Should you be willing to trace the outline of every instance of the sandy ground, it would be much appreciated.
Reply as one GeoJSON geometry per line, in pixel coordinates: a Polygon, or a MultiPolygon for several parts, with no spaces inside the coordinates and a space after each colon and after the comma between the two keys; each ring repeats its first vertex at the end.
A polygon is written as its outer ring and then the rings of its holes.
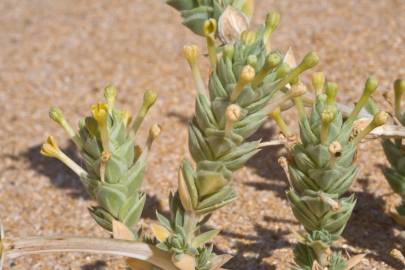
{"type": "MultiPolygon", "coordinates": [[[[62,130],[48,119],[47,112],[51,105],[60,105],[72,122],[77,122],[81,115],[88,114],[90,105],[102,98],[102,87],[113,82],[119,89],[118,104],[135,111],[141,100],[143,89],[152,88],[159,92],[160,98],[147,119],[145,127],[159,121],[165,130],[155,146],[148,165],[144,189],[149,197],[144,215],[147,223],[154,219],[154,209],[167,210],[168,191],[176,189],[176,174],[181,158],[187,155],[186,123],[192,115],[195,92],[187,65],[181,54],[182,45],[192,42],[202,45],[202,40],[180,25],[180,16],[161,1],[153,0],[87,1],[1,0],[0,5],[0,113],[0,217],[9,237],[20,237],[38,235],[71,235],[106,236],[105,232],[98,228],[87,213],[87,207],[92,204],[76,177],[56,161],[39,156],[40,144],[51,133],[74,156],[74,151],[62,130]]],[[[285,52],[291,45],[299,58],[309,50],[316,50],[322,59],[317,69],[325,70],[330,79],[339,83],[341,91],[339,97],[340,101],[354,102],[359,95],[363,82],[369,74],[375,74],[381,81],[380,91],[389,89],[392,81],[398,77],[405,77],[404,54],[405,4],[404,0],[331,0],[327,1],[311,0],[260,0],[258,6],[254,23],[262,22],[267,10],[276,10],[282,14],[281,25],[274,36],[273,45],[285,52]]],[[[222,235],[216,239],[216,249],[236,256],[226,267],[232,269],[287,269],[292,256],[291,247],[296,240],[290,231],[300,229],[285,200],[286,180],[276,162],[279,148],[270,148],[261,152],[234,176],[234,186],[239,195],[239,200],[213,216],[210,225],[222,229],[222,235]]],[[[358,269],[401,269],[401,265],[387,255],[391,248],[402,246],[397,234],[401,231],[386,214],[387,205],[395,203],[397,198],[391,192],[380,170],[387,164],[377,140],[361,145],[363,151],[360,156],[361,172],[351,191],[356,193],[358,202],[352,218],[338,247],[344,247],[352,254],[368,252],[358,269]]],[[[60,254],[28,257],[6,262],[5,269],[124,269],[123,259],[94,255],[60,254]]],[[[254,137],[268,139],[278,134],[269,122],[254,137]]],[[[141,143],[146,136],[140,136],[141,143]]]]}

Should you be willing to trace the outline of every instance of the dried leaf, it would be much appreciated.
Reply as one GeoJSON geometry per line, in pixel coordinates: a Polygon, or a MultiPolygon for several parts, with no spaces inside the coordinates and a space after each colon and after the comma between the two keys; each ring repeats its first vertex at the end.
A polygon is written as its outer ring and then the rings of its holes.
{"type": "Polygon", "coordinates": [[[297,62],[292,48],[293,47],[289,47],[289,48],[286,53],[284,57],[283,62],[287,64],[292,68],[296,67],[297,66],[297,62]]]}
{"type": "Polygon", "coordinates": [[[126,226],[122,223],[114,219],[112,222],[113,228],[113,236],[115,239],[128,240],[133,240],[134,238],[134,236],[131,230],[126,226]]]}
{"type": "Polygon", "coordinates": [[[147,262],[139,260],[133,259],[127,259],[127,265],[133,270],[151,270],[153,269],[153,265],[147,262]]]}
{"type": "Polygon", "coordinates": [[[232,259],[232,256],[228,254],[225,254],[221,255],[215,256],[211,263],[211,266],[210,270],[219,270],[224,268],[220,268],[225,264],[231,259],[232,259]]]}
{"type": "Polygon", "coordinates": [[[354,256],[350,258],[347,262],[347,265],[344,270],[349,270],[353,268],[358,264],[360,263],[362,259],[367,255],[365,254],[360,254],[355,256],[354,256]]]}
{"type": "Polygon", "coordinates": [[[196,265],[195,258],[192,256],[188,254],[179,254],[181,255],[173,256],[172,260],[174,265],[181,270],[195,270],[196,265]]]}
{"type": "Polygon", "coordinates": [[[237,39],[243,31],[244,31],[248,28],[249,24],[249,20],[247,16],[242,13],[242,12],[231,6],[228,6],[220,17],[218,24],[218,35],[222,42],[226,44],[231,43],[237,39]]]}
{"type": "Polygon", "coordinates": [[[389,214],[395,221],[396,223],[400,225],[405,226],[405,217],[397,213],[396,209],[393,207],[394,208],[390,209],[389,214]]]}

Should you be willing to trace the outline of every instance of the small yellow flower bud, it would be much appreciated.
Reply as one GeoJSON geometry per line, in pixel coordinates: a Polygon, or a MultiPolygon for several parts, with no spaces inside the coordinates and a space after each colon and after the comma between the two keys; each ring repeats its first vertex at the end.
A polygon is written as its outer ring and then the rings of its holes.
{"type": "Polygon", "coordinates": [[[255,72],[254,68],[249,65],[247,65],[243,67],[241,72],[240,74],[239,81],[240,83],[245,85],[249,83],[253,80],[255,76],[255,72]]]}
{"type": "Polygon", "coordinates": [[[337,92],[338,85],[335,83],[329,83],[329,81],[326,85],[326,86],[327,104],[330,105],[334,104],[337,92]]]}
{"type": "Polygon", "coordinates": [[[334,118],[334,113],[330,111],[325,111],[321,113],[321,116],[322,122],[327,123],[331,123],[334,118]]]}
{"type": "Polygon", "coordinates": [[[233,127],[233,124],[240,119],[241,109],[237,104],[232,104],[228,106],[225,112],[226,119],[225,128],[224,130],[225,136],[229,136],[231,131],[233,127]]]}
{"type": "Polygon", "coordinates": [[[228,106],[225,113],[226,115],[227,120],[231,122],[235,122],[239,120],[241,111],[241,109],[238,105],[234,104],[232,104],[228,106]]]}
{"type": "Polygon", "coordinates": [[[190,66],[194,65],[196,63],[199,52],[198,46],[194,45],[187,45],[183,47],[183,49],[184,55],[190,66]]]}
{"type": "Polygon", "coordinates": [[[49,117],[54,121],[60,125],[62,125],[62,124],[65,120],[64,116],[60,108],[56,107],[52,107],[49,112],[49,117]]]}
{"type": "Polygon", "coordinates": [[[107,102],[107,106],[110,112],[113,109],[115,101],[116,95],[116,88],[114,86],[110,85],[104,89],[104,96],[107,102]]]}
{"type": "Polygon", "coordinates": [[[329,133],[329,128],[330,124],[334,119],[335,118],[335,114],[334,112],[329,110],[326,110],[321,113],[321,117],[322,123],[320,133],[320,140],[323,144],[327,142],[327,140],[329,133]]]}
{"type": "Polygon", "coordinates": [[[279,25],[280,19],[280,14],[276,12],[269,12],[266,17],[265,24],[266,30],[270,29],[272,33],[273,32],[275,28],[279,25]]]}
{"type": "Polygon", "coordinates": [[[121,114],[122,120],[126,128],[131,122],[132,120],[132,117],[130,111],[126,109],[124,109],[121,114]]]}
{"type": "Polygon", "coordinates": [[[252,45],[256,40],[256,32],[252,31],[245,30],[241,35],[241,39],[244,44],[248,45],[252,45]]]}
{"type": "Polygon", "coordinates": [[[231,44],[227,44],[226,46],[225,44],[224,50],[223,52],[225,57],[229,59],[233,59],[232,58],[234,54],[234,46],[231,44]]]}
{"type": "Polygon", "coordinates": [[[85,171],[77,164],[67,156],[61,151],[53,136],[49,136],[46,141],[42,146],[40,153],[45,156],[55,158],[61,161],[62,162],[79,176],[83,176],[87,175],[87,172],[85,171]]]}
{"type": "Polygon", "coordinates": [[[269,42],[269,38],[270,39],[272,34],[279,24],[280,20],[280,14],[279,14],[275,12],[271,12],[267,14],[265,22],[265,31],[263,37],[263,41],[265,44],[269,42]]]}
{"type": "Polygon", "coordinates": [[[148,111],[152,105],[153,106],[157,99],[157,95],[154,91],[150,90],[147,90],[144,94],[143,100],[143,104],[146,108],[148,111]]]}
{"type": "Polygon", "coordinates": [[[56,158],[58,158],[60,153],[60,149],[53,136],[49,136],[46,141],[42,146],[40,153],[45,156],[56,158]]]}
{"type": "Polygon", "coordinates": [[[322,91],[324,87],[325,83],[325,76],[323,72],[317,72],[313,74],[311,80],[312,78],[312,85],[315,90],[316,94],[318,95],[323,92],[322,91]]]}
{"type": "Polygon", "coordinates": [[[300,69],[302,70],[306,70],[313,67],[319,62],[319,58],[317,54],[315,52],[311,52],[307,54],[299,65],[300,69]]]}
{"type": "Polygon", "coordinates": [[[378,85],[378,81],[376,77],[372,76],[370,76],[367,80],[365,85],[364,92],[365,93],[369,96],[370,95],[377,89],[378,85]]]}
{"type": "Polygon", "coordinates": [[[161,129],[159,125],[158,124],[154,124],[154,126],[153,124],[149,131],[149,135],[153,141],[155,139],[160,135],[161,132],[161,129]]]}
{"type": "Polygon", "coordinates": [[[277,66],[282,60],[282,58],[279,53],[271,53],[267,56],[265,66],[267,70],[269,70],[277,66]]]}
{"type": "Polygon", "coordinates": [[[396,96],[400,96],[405,93],[405,80],[397,79],[394,83],[394,88],[395,94],[396,96]]]}
{"type": "Polygon", "coordinates": [[[161,131],[161,129],[159,125],[158,124],[153,124],[149,130],[149,133],[146,144],[147,148],[147,150],[148,152],[151,148],[154,140],[160,135],[161,131]]]}
{"type": "Polygon", "coordinates": [[[386,112],[382,111],[381,111],[377,113],[376,113],[372,121],[374,128],[385,124],[388,118],[388,114],[386,112]]]}
{"type": "Polygon", "coordinates": [[[367,80],[364,87],[363,93],[360,99],[355,106],[353,110],[349,116],[347,120],[351,123],[354,122],[361,110],[365,105],[367,102],[371,94],[377,89],[378,83],[377,79],[375,77],[371,76],[367,79],[367,80]]]}
{"type": "Polygon", "coordinates": [[[264,79],[272,69],[276,67],[282,60],[282,59],[279,53],[272,53],[267,56],[266,61],[261,69],[255,77],[253,81],[252,82],[252,88],[255,89],[262,83],[264,79]]]}
{"type": "Polygon", "coordinates": [[[247,65],[243,67],[240,74],[238,83],[237,84],[232,92],[230,99],[231,102],[234,102],[239,96],[244,87],[248,84],[253,80],[255,76],[255,72],[254,68],[249,65],[247,65]]]}

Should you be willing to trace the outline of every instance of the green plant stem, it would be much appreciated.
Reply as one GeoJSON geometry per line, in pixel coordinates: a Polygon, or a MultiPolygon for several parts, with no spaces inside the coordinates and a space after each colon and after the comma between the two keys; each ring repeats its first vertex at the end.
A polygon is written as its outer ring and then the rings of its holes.
{"type": "Polygon", "coordinates": [[[363,94],[358,102],[355,106],[353,110],[350,114],[346,122],[351,123],[352,123],[355,121],[361,110],[363,108],[367,101],[369,97],[369,95],[367,95],[363,94]]]}
{"type": "Polygon", "coordinates": [[[297,97],[293,98],[293,100],[295,104],[298,114],[301,120],[302,119],[306,117],[305,108],[303,101],[301,97],[297,97]]]}
{"type": "Polygon", "coordinates": [[[193,64],[191,68],[193,77],[194,79],[197,90],[200,93],[205,93],[205,88],[204,83],[202,79],[200,71],[197,65],[198,64],[193,64]]]}

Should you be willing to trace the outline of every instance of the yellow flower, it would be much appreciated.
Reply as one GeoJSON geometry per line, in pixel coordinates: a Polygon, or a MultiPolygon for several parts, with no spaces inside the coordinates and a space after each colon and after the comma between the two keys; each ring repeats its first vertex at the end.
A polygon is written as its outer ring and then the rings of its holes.
{"type": "Polygon", "coordinates": [[[164,227],[160,225],[152,223],[151,228],[153,234],[159,242],[163,242],[169,237],[171,233],[164,227]]]}
{"type": "Polygon", "coordinates": [[[51,157],[58,158],[60,153],[60,150],[53,136],[49,136],[46,141],[42,146],[40,153],[45,156],[51,157]]]}
{"type": "Polygon", "coordinates": [[[104,103],[99,103],[97,104],[92,106],[92,109],[91,107],[93,117],[98,123],[100,125],[105,125],[107,119],[108,113],[108,108],[106,104],[104,103]]]}

